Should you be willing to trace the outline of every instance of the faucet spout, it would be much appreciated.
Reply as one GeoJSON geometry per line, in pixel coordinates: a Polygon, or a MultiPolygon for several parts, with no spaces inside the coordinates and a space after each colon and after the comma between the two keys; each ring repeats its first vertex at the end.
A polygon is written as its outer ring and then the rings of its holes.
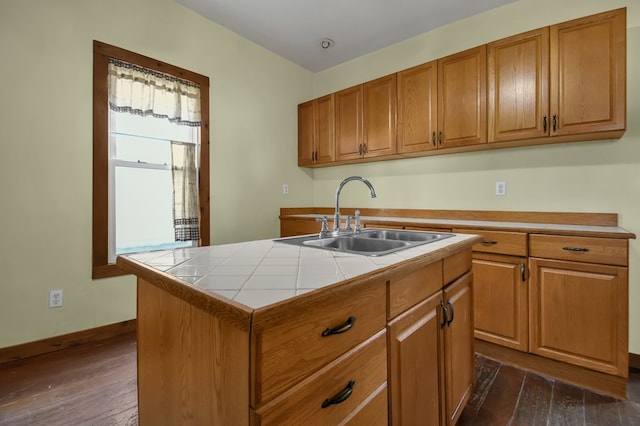
{"type": "Polygon", "coordinates": [[[340,226],[341,217],[340,212],[340,194],[343,188],[348,182],[353,181],[360,181],[367,185],[370,191],[371,198],[376,198],[375,190],[373,186],[370,181],[363,177],[359,176],[352,176],[343,180],[338,186],[336,193],[335,209],[334,218],[334,224],[333,229],[335,233],[341,231],[340,226]]]}

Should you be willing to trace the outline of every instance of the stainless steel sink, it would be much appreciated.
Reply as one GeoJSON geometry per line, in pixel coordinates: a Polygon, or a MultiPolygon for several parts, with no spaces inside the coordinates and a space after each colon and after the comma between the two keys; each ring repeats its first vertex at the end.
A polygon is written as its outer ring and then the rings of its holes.
{"type": "Polygon", "coordinates": [[[437,241],[453,236],[453,234],[416,231],[376,229],[368,229],[358,233],[322,238],[317,235],[310,235],[299,237],[277,239],[273,241],[289,244],[364,255],[371,256],[381,256],[405,249],[437,241]]]}

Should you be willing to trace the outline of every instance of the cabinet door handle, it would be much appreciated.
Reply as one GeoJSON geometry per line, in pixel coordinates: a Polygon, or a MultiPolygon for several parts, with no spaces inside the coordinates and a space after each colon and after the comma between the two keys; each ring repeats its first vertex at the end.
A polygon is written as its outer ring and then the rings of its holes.
{"type": "Polygon", "coordinates": [[[556,132],[557,128],[557,118],[556,114],[553,114],[552,119],[552,126],[553,132],[556,132]]]}
{"type": "Polygon", "coordinates": [[[339,404],[345,401],[351,396],[355,382],[354,380],[350,380],[344,390],[343,390],[332,398],[328,398],[324,400],[321,406],[322,408],[326,408],[330,406],[330,405],[339,404]]]}
{"type": "Polygon", "coordinates": [[[482,244],[487,245],[495,245],[499,242],[495,240],[484,240],[483,239],[482,244]]]}
{"type": "Polygon", "coordinates": [[[436,135],[435,131],[433,132],[432,133],[432,143],[435,148],[436,145],[436,135]]]}
{"type": "Polygon", "coordinates": [[[438,134],[438,141],[440,146],[442,145],[442,141],[443,135],[441,130],[438,134]]]}
{"type": "Polygon", "coordinates": [[[546,135],[547,129],[547,115],[545,114],[543,118],[543,130],[546,135]]]}
{"type": "Polygon", "coordinates": [[[365,144],[367,143],[363,144],[363,154],[367,154],[367,144],[365,144]]]}
{"type": "Polygon", "coordinates": [[[349,330],[353,327],[355,321],[355,317],[354,316],[350,316],[346,322],[342,325],[335,328],[329,328],[325,329],[322,333],[322,336],[325,337],[336,334],[340,334],[345,332],[349,330]]]}
{"type": "Polygon", "coordinates": [[[453,304],[452,304],[450,300],[451,299],[447,300],[447,305],[449,306],[449,310],[451,314],[450,320],[449,318],[447,321],[447,326],[451,327],[450,326],[450,324],[453,322],[455,313],[453,304]]]}
{"type": "Polygon", "coordinates": [[[441,299],[440,304],[440,305],[443,311],[443,320],[441,324],[441,328],[443,328],[447,325],[448,317],[448,310],[443,301],[441,299]]]}
{"type": "Polygon", "coordinates": [[[521,265],[521,276],[522,282],[525,282],[526,280],[526,267],[525,262],[522,262],[521,265]]]}
{"type": "Polygon", "coordinates": [[[566,246],[568,247],[563,247],[563,250],[577,252],[589,252],[589,248],[577,247],[570,247],[566,246]]]}

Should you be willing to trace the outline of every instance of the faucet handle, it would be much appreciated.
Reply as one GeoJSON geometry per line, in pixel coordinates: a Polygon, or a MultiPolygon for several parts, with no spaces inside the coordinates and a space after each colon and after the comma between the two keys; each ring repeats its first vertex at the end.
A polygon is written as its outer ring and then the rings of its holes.
{"type": "Polygon", "coordinates": [[[361,231],[360,216],[360,212],[359,210],[355,210],[355,232],[357,233],[361,231]]]}
{"type": "Polygon", "coordinates": [[[351,226],[353,216],[349,215],[347,217],[345,226],[344,230],[347,231],[351,231],[353,230],[351,226]]]}
{"type": "Polygon", "coordinates": [[[328,226],[328,221],[327,216],[323,216],[322,218],[316,218],[315,221],[317,222],[321,222],[321,230],[319,235],[321,238],[328,234],[329,231],[328,226]]]}

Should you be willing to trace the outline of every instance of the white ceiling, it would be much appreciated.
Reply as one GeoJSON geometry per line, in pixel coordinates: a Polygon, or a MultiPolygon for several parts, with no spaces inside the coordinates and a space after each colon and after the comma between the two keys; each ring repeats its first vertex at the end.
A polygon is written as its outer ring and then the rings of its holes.
{"type": "Polygon", "coordinates": [[[321,71],[346,61],[467,17],[516,1],[512,0],[175,0],[180,4],[281,56],[313,72],[321,71]],[[324,51],[319,44],[324,37],[334,40],[334,46],[324,51]]]}

